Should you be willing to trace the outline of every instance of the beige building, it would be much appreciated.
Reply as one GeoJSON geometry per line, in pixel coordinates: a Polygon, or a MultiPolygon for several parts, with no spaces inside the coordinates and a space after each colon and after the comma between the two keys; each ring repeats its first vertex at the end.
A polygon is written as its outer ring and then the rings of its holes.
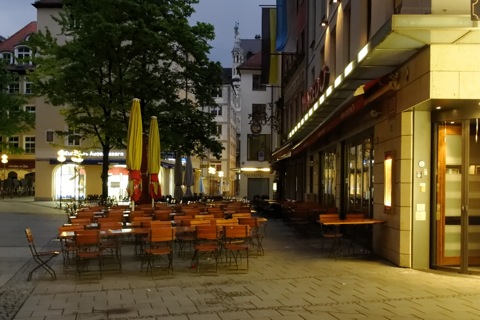
{"type": "Polygon", "coordinates": [[[313,199],[325,206],[337,208],[341,215],[355,211],[385,221],[382,225],[374,226],[372,236],[375,253],[402,267],[422,268],[446,268],[463,272],[480,272],[480,203],[478,193],[480,178],[480,146],[478,140],[480,61],[480,33],[476,15],[471,15],[471,0],[399,1],[395,0],[351,1],[287,1],[296,6],[290,26],[296,45],[295,53],[282,53],[283,97],[281,141],[272,155],[272,164],[280,180],[279,199],[298,200],[313,199]]]}

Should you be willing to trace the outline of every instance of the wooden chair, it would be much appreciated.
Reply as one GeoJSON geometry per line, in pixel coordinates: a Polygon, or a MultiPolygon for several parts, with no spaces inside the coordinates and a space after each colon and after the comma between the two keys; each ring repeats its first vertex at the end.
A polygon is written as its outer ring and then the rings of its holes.
{"type": "Polygon", "coordinates": [[[163,228],[168,227],[166,228],[172,227],[172,225],[171,221],[163,221],[157,220],[154,220],[147,222],[144,224],[142,222],[142,227],[149,228],[163,228]]]}
{"type": "Polygon", "coordinates": [[[240,213],[236,212],[232,214],[232,218],[251,218],[251,214],[250,212],[246,213],[248,212],[240,213]]]}
{"type": "Polygon", "coordinates": [[[219,271],[218,270],[218,259],[220,252],[220,247],[216,225],[196,225],[195,238],[194,253],[191,260],[191,265],[196,268],[198,275],[200,272],[200,258],[204,256],[208,255],[206,260],[207,264],[212,258],[215,260],[215,272],[219,271]]]}
{"type": "Polygon", "coordinates": [[[213,219],[215,218],[213,214],[198,214],[194,216],[194,219],[204,219],[208,220],[213,219]]]}
{"type": "Polygon", "coordinates": [[[104,272],[107,268],[106,267],[107,262],[114,262],[110,264],[114,270],[122,270],[121,251],[121,243],[118,235],[108,233],[109,230],[117,230],[122,229],[123,224],[120,222],[110,221],[99,223],[99,230],[105,232],[100,234],[100,241],[99,245],[102,256],[103,270],[104,272]]]}
{"type": "Polygon", "coordinates": [[[251,233],[250,234],[249,244],[256,250],[257,255],[264,255],[263,241],[265,233],[266,224],[261,225],[257,218],[238,218],[238,223],[241,225],[249,225],[251,233]]]}
{"type": "Polygon", "coordinates": [[[327,226],[322,223],[326,222],[333,221],[340,219],[338,213],[325,213],[319,215],[319,221],[321,229],[321,234],[323,239],[322,244],[322,249],[324,249],[326,240],[331,240],[330,255],[333,255],[337,256],[341,249],[340,242],[343,235],[339,230],[339,229],[333,226],[327,226]]]}
{"type": "Polygon", "coordinates": [[[100,230],[81,230],[75,232],[76,260],[76,271],[75,273],[77,277],[81,277],[82,273],[86,273],[97,274],[100,279],[102,276],[102,258],[100,242],[100,230]],[[95,260],[98,265],[98,269],[90,269],[90,262],[95,260]]]}
{"type": "MultiPolygon", "coordinates": [[[[73,267],[74,266],[76,247],[75,248],[74,236],[69,237],[64,237],[60,238],[61,250],[62,255],[63,259],[64,271],[68,271],[69,267],[73,267]]],[[[58,231],[59,236],[64,232],[71,232],[74,234],[75,231],[85,230],[83,225],[69,225],[65,226],[59,226],[58,231]]]]}
{"type": "Polygon", "coordinates": [[[30,228],[26,228],[25,232],[28,244],[33,258],[37,265],[28,273],[27,281],[31,280],[34,272],[41,268],[48,272],[51,276],[53,281],[56,279],[56,274],[52,267],[48,264],[52,259],[60,254],[60,251],[38,251],[35,245],[33,236],[30,228]]]}
{"type": "Polygon", "coordinates": [[[249,236],[249,225],[232,225],[228,226],[223,226],[223,243],[222,247],[225,251],[226,263],[226,268],[227,272],[232,268],[232,259],[235,264],[236,270],[240,270],[240,265],[243,259],[246,258],[246,268],[243,269],[248,272],[249,264],[249,248],[248,244],[249,236]]]}
{"type": "Polygon", "coordinates": [[[147,276],[150,272],[153,277],[155,269],[161,269],[160,260],[162,258],[166,259],[167,264],[166,269],[167,274],[171,271],[173,272],[173,242],[175,239],[175,229],[172,227],[168,228],[152,228],[149,235],[148,246],[144,250],[145,258],[147,265],[146,272],[147,276]]]}
{"type": "Polygon", "coordinates": [[[154,210],[154,213],[153,213],[155,220],[168,221],[172,220],[170,215],[172,212],[173,211],[169,208],[166,209],[158,209],[154,210]]]}

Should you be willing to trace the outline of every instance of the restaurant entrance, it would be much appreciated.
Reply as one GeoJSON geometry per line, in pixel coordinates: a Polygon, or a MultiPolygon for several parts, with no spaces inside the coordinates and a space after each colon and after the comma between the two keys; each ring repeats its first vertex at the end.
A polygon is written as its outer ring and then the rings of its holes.
{"type": "Polygon", "coordinates": [[[435,215],[433,221],[434,247],[433,264],[438,267],[443,267],[457,269],[461,272],[480,271],[480,162],[479,119],[460,119],[450,118],[437,122],[435,126],[437,141],[436,161],[435,176],[437,189],[434,199],[433,211],[435,215]]]}

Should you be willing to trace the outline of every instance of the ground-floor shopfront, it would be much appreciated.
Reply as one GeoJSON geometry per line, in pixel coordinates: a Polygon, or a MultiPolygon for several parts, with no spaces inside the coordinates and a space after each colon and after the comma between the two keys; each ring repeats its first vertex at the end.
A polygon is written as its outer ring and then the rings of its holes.
{"type": "MultiPolygon", "coordinates": [[[[419,269],[444,268],[465,272],[480,272],[480,143],[479,139],[480,95],[470,88],[471,83],[464,82],[465,88],[456,80],[466,77],[480,84],[480,70],[476,70],[477,66],[469,66],[461,59],[452,59],[453,66],[433,63],[452,49],[440,46],[426,49],[397,70],[398,76],[396,86],[359,108],[353,108],[355,97],[331,119],[337,125],[320,127],[307,138],[273,154],[276,160],[273,164],[279,184],[278,198],[300,201],[313,200],[327,207],[335,207],[341,215],[352,212],[362,212],[365,217],[385,220],[384,224],[374,226],[372,235],[375,253],[400,266],[419,269]],[[450,70],[450,79],[441,73],[444,68],[450,70]]],[[[462,47],[464,54],[468,55],[479,48],[462,47]]]]}
{"type": "MultiPolygon", "coordinates": [[[[40,201],[61,201],[82,200],[98,197],[102,192],[102,183],[101,179],[102,165],[98,158],[94,157],[90,157],[86,154],[80,164],[68,160],[62,163],[53,157],[42,160],[37,158],[36,165],[36,180],[39,187],[35,191],[35,200],[40,201]]],[[[115,201],[129,201],[127,190],[128,180],[128,171],[126,167],[124,157],[112,157],[108,173],[108,191],[109,197],[115,201]]],[[[174,194],[175,186],[174,167],[173,163],[162,163],[159,174],[161,190],[161,195],[170,197],[174,194]]],[[[194,194],[200,194],[203,187],[201,182],[202,178],[200,169],[194,167],[194,185],[190,188],[194,194]]],[[[182,185],[183,192],[186,192],[186,186],[182,185]]],[[[148,184],[148,176],[145,183],[148,184]]]]}

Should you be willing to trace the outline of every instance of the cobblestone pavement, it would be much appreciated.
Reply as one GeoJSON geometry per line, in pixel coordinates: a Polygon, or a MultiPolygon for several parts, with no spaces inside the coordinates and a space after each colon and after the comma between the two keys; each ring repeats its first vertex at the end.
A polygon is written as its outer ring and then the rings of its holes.
{"type": "MultiPolygon", "coordinates": [[[[190,267],[190,253],[174,256],[174,275],[147,276],[141,269],[141,261],[133,256],[133,244],[126,243],[122,250],[123,272],[105,272],[101,279],[79,279],[69,272],[64,272],[61,257],[56,258],[54,265],[58,278],[53,282],[47,273],[36,273],[32,282],[25,282],[26,276],[32,265],[31,261],[22,267],[1,289],[0,302],[3,309],[0,319],[76,320],[93,319],[179,319],[183,320],[216,319],[220,320],[245,319],[399,319],[480,319],[480,277],[400,268],[382,260],[363,257],[343,257],[333,260],[323,249],[322,239],[314,235],[304,238],[280,220],[270,219],[267,228],[267,236],[264,241],[265,255],[251,257],[248,273],[227,273],[223,267],[215,274],[199,274],[190,267]]],[[[49,241],[46,246],[52,248],[59,245],[57,241],[49,241]]]]}

